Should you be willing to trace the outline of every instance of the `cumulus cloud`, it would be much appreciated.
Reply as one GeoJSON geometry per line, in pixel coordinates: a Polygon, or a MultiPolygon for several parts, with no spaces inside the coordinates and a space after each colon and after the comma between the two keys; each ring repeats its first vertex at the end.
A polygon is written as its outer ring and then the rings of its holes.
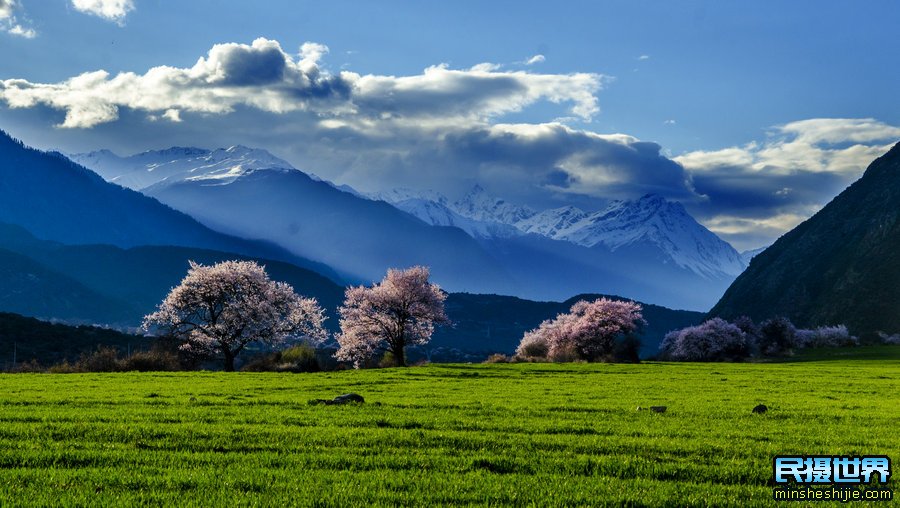
{"type": "Polygon", "coordinates": [[[503,72],[484,66],[463,70],[450,69],[446,64],[429,67],[422,74],[406,76],[362,75],[346,71],[331,75],[318,62],[327,53],[327,46],[313,43],[304,43],[297,58],[286,53],[277,41],[259,38],[250,45],[233,43],[216,45],[191,68],[155,67],[142,74],[127,72],[112,76],[104,70],[88,72],[59,83],[34,83],[20,79],[0,80],[0,98],[13,108],[28,108],[43,105],[66,112],[61,128],[88,128],[117,119],[120,108],[128,108],[156,115],[169,111],[215,114],[230,114],[239,105],[274,113],[305,112],[363,129],[388,121],[457,123],[479,121],[517,111],[540,100],[570,104],[572,113],[586,120],[599,111],[595,93],[601,88],[604,77],[596,74],[538,74],[519,71],[503,72]]]}
{"type": "Polygon", "coordinates": [[[751,246],[753,242],[764,243],[766,237],[770,241],[812,214],[849,184],[858,179],[871,161],[883,154],[900,138],[900,128],[870,118],[862,119],[819,118],[793,122],[771,128],[765,141],[711,151],[695,151],[673,158],[690,172],[696,191],[703,196],[703,201],[692,209],[709,228],[737,244],[751,246]]]}
{"type": "Polygon", "coordinates": [[[71,0],[74,8],[79,11],[84,13],[102,18],[122,25],[128,13],[135,9],[134,0],[71,0]]]}
{"type": "Polygon", "coordinates": [[[29,39],[36,37],[37,33],[33,28],[27,27],[19,22],[16,15],[17,11],[21,11],[21,6],[17,0],[0,0],[0,31],[4,31],[9,34],[29,39]]]}
{"type": "Polygon", "coordinates": [[[545,56],[541,54],[537,54],[524,61],[525,65],[533,65],[537,64],[542,63],[546,60],[545,56]]]}

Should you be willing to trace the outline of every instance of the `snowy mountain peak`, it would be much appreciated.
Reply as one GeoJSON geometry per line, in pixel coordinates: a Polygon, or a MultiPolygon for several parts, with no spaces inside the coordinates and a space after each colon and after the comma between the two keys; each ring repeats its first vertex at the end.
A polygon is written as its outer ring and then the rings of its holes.
{"type": "Polygon", "coordinates": [[[393,204],[399,203],[412,200],[422,200],[431,201],[446,206],[449,200],[441,193],[431,190],[420,191],[408,188],[401,187],[378,193],[371,194],[370,197],[376,200],[381,200],[393,204]]]}
{"type": "Polygon", "coordinates": [[[519,235],[518,229],[511,225],[490,221],[483,221],[464,216],[457,212],[444,195],[433,190],[419,191],[406,188],[399,188],[388,191],[369,195],[371,199],[384,201],[412,215],[429,224],[439,226],[450,226],[460,228],[474,238],[506,238],[519,235]]]}
{"type": "Polygon", "coordinates": [[[168,185],[181,181],[205,181],[212,184],[224,184],[253,171],[267,169],[296,170],[288,163],[265,150],[236,145],[228,148],[209,150],[192,147],[173,147],[161,150],[152,150],[126,157],[120,157],[107,150],[103,150],[84,154],[74,154],[71,158],[98,173],[108,181],[137,190],[168,185]]]}
{"type": "Polygon", "coordinates": [[[517,222],[515,226],[525,233],[536,234],[552,238],[556,238],[561,232],[567,230],[576,224],[584,220],[588,214],[578,208],[571,206],[565,206],[540,212],[529,218],[517,222]]]}
{"type": "MultiPolygon", "coordinates": [[[[148,158],[171,157],[175,158],[192,157],[199,157],[207,155],[211,152],[205,149],[194,147],[176,147],[178,146],[159,150],[153,150],[142,152],[131,157],[138,158],[148,158]]],[[[112,153],[108,150],[102,150],[94,153],[112,153]]]]}
{"type": "Polygon", "coordinates": [[[733,247],[697,222],[680,203],[669,201],[658,195],[648,194],[635,201],[614,201],[603,210],[590,214],[566,228],[557,229],[552,237],[591,247],[601,244],[614,251],[623,247],[648,245],[659,249],[677,265],[705,276],[736,275],[742,271],[745,265],[733,247]]]}
{"type": "Polygon", "coordinates": [[[454,203],[453,207],[456,212],[462,216],[481,221],[497,222],[504,224],[512,224],[533,216],[536,212],[530,208],[523,206],[515,205],[504,200],[488,194],[481,186],[476,184],[464,197],[454,203]]]}

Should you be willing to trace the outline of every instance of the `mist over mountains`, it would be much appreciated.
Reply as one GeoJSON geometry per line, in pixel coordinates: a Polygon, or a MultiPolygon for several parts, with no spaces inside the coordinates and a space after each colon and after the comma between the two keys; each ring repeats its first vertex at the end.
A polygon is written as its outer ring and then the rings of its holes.
{"type": "Polygon", "coordinates": [[[237,146],[224,149],[173,148],[121,157],[106,150],[71,156],[106,179],[137,190],[195,218],[210,228],[231,235],[268,240],[296,254],[331,266],[348,279],[367,281],[379,278],[388,266],[429,265],[436,280],[449,290],[505,294],[535,299],[566,299],[573,294],[601,291],[654,302],[675,308],[708,309],[744,266],[739,253],[693,219],[681,205],[651,194],[635,201],[617,201],[594,213],[572,208],[539,211],[505,201],[476,186],[464,197],[454,202],[437,192],[416,192],[400,188],[372,196],[310,176],[263,150],[237,146]]]}

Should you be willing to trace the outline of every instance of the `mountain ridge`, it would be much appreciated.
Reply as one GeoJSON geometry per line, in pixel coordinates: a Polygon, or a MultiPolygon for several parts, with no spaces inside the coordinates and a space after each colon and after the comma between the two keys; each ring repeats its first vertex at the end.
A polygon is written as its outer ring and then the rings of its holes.
{"type": "Polygon", "coordinates": [[[900,211],[900,142],[888,152],[871,163],[863,175],[818,212],[781,237],[771,246],[753,258],[747,270],[735,280],[709,314],[731,319],[743,314],[758,320],[783,314],[802,327],[846,324],[853,333],[900,332],[900,315],[896,311],[900,303],[900,211]]]}
{"type": "Polygon", "coordinates": [[[45,152],[30,148],[0,130],[0,222],[19,225],[38,238],[70,244],[108,244],[126,248],[141,245],[167,245],[208,248],[289,262],[324,274],[334,280],[341,281],[343,277],[326,265],[303,258],[273,243],[226,235],[208,228],[193,218],[141,193],[107,182],[99,175],[56,152],[45,152]]]}

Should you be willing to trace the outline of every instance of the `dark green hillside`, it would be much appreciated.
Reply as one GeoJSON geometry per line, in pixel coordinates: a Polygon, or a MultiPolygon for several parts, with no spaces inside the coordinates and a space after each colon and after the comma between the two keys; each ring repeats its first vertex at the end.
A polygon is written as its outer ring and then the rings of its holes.
{"type": "Polygon", "coordinates": [[[900,143],[870,165],[861,179],[850,186],[818,213],[783,236],[772,246],[754,258],[747,270],[739,276],[710,314],[732,319],[744,313],[758,320],[784,314],[801,327],[845,323],[857,334],[881,330],[892,333],[900,331],[900,143]]]}
{"type": "Polygon", "coordinates": [[[24,255],[0,248],[0,310],[45,318],[51,318],[73,322],[96,323],[125,323],[139,311],[127,303],[96,291],[74,279],[24,255]]]}
{"type": "Polygon", "coordinates": [[[76,327],[50,323],[11,313],[0,312],[0,369],[12,368],[14,359],[17,364],[35,359],[45,366],[67,360],[71,361],[78,358],[82,352],[90,351],[100,346],[110,346],[126,350],[130,347],[134,350],[149,347],[150,340],[112,330],[87,326],[76,327]]]}

